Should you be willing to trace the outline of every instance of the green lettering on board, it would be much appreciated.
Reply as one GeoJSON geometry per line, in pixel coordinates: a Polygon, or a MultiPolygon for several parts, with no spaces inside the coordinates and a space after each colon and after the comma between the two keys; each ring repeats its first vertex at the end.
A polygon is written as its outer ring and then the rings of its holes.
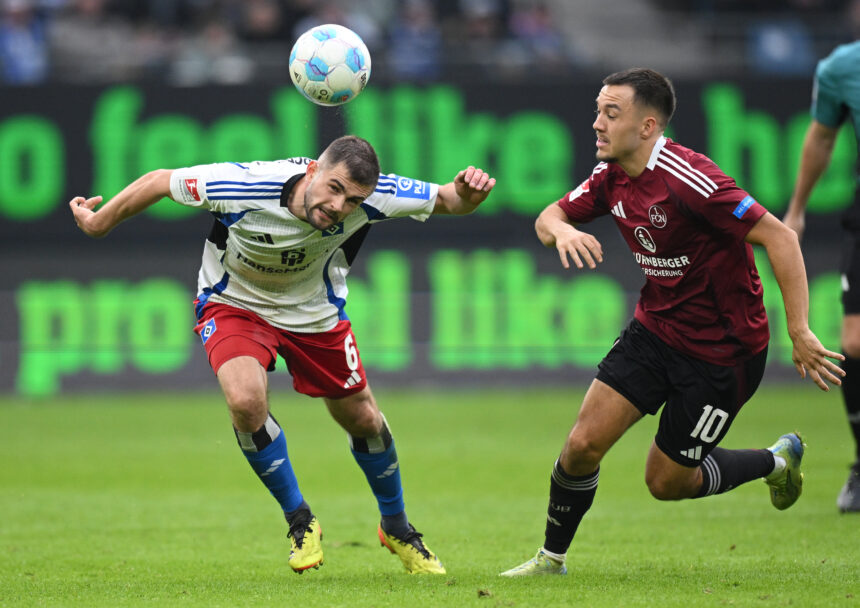
{"type": "Polygon", "coordinates": [[[95,104],[89,132],[90,142],[93,153],[93,174],[92,195],[103,195],[105,202],[138,176],[132,174],[129,156],[136,143],[135,123],[143,104],[143,96],[137,89],[130,87],[116,87],[107,89],[98,99],[95,104]]]}
{"type": "Polygon", "coordinates": [[[410,303],[411,291],[410,268],[407,256],[399,251],[381,251],[372,255],[366,264],[368,278],[364,281],[354,278],[349,278],[349,295],[345,310],[352,323],[362,360],[365,365],[387,371],[401,370],[408,367],[412,359],[410,303]]]}
{"type": "MultiPolygon", "coordinates": [[[[506,203],[510,205],[510,210],[528,216],[536,216],[549,204],[557,200],[587,177],[593,167],[582,167],[583,175],[577,175],[574,165],[574,144],[572,136],[562,121],[548,113],[524,112],[512,117],[500,135],[497,154],[499,175],[504,176],[503,183],[507,184],[507,197],[503,187],[502,192],[506,203]],[[570,175],[576,175],[574,183],[570,181],[570,175]]],[[[496,192],[491,200],[495,202],[496,192]]]]}
{"type": "Polygon", "coordinates": [[[439,86],[422,89],[400,85],[383,94],[368,90],[346,109],[347,131],[363,137],[374,143],[384,171],[443,184],[452,181],[457,172],[471,165],[480,167],[499,179],[489,204],[481,207],[477,213],[496,213],[506,209],[533,216],[573,187],[569,177],[573,171],[574,144],[570,131],[560,119],[548,113],[527,111],[515,113],[504,121],[488,113],[467,113],[463,94],[450,86],[439,86]]]}
{"type": "MultiPolygon", "coordinates": [[[[837,137],[828,167],[816,184],[810,196],[807,209],[807,213],[831,213],[841,211],[853,203],[856,183],[855,179],[856,141],[851,127],[846,127],[841,129],[837,137]]],[[[789,142],[787,146],[789,179],[784,181],[788,189],[785,194],[786,201],[790,197],[799,168],[806,132],[810,123],[809,114],[798,114],[787,124],[787,136],[789,142]]]]}
{"type": "MultiPolygon", "coordinates": [[[[841,281],[837,272],[823,272],[809,282],[809,323],[812,330],[827,349],[839,352],[841,348],[841,320],[842,316],[841,293],[841,281]]],[[[769,359],[777,361],[781,364],[793,367],[792,354],[793,346],[788,333],[785,309],[780,288],[773,274],[766,252],[760,247],[755,247],[756,266],[759,272],[764,292],[764,302],[769,321],[770,335],[769,359]]]]}
{"type": "Polygon", "coordinates": [[[65,185],[65,161],[63,139],[56,126],[45,118],[31,115],[19,115],[0,123],[0,210],[0,214],[17,221],[30,221],[40,219],[50,214],[60,202],[59,198],[65,185]]]}
{"type": "Polygon", "coordinates": [[[54,283],[32,282],[22,285],[16,293],[16,302],[20,317],[19,364],[16,388],[19,393],[28,396],[41,396],[53,394],[59,391],[61,377],[83,369],[87,355],[87,335],[85,321],[87,310],[81,287],[72,281],[59,281],[54,283]]]}
{"type": "Polygon", "coordinates": [[[135,286],[127,303],[128,309],[126,320],[128,329],[129,359],[133,366],[146,373],[163,373],[180,370],[187,362],[191,354],[190,348],[194,338],[191,329],[194,322],[188,290],[173,280],[153,278],[142,282],[135,286]]]}
{"type": "Polygon", "coordinates": [[[477,250],[468,255],[458,251],[445,250],[432,254],[428,270],[431,282],[432,316],[431,361],[440,369],[523,369],[533,366],[555,368],[568,364],[584,367],[596,365],[611,345],[629,315],[625,292],[613,278],[600,275],[586,275],[567,281],[555,276],[542,276],[537,273],[532,256],[526,250],[512,249],[501,251],[477,250]]]}
{"type": "MultiPolygon", "coordinates": [[[[629,318],[631,297],[614,278],[597,272],[568,277],[538,274],[533,254],[523,249],[492,250],[480,249],[467,254],[454,250],[441,250],[428,257],[430,338],[429,361],[440,372],[470,370],[512,370],[574,368],[591,369],[601,360],[629,318]]],[[[18,393],[30,396],[52,395],[60,390],[64,378],[84,371],[111,376],[133,369],[149,374],[178,373],[188,364],[197,341],[190,330],[193,321],[187,288],[171,278],[154,278],[137,283],[120,280],[98,280],[89,285],[68,281],[22,283],[17,292],[20,352],[16,385],[18,393]]],[[[418,295],[412,286],[409,256],[399,251],[377,251],[367,260],[367,279],[352,279],[346,310],[352,320],[366,366],[387,371],[406,371],[413,363],[416,343],[412,331],[418,295]]],[[[840,280],[836,271],[816,275],[810,282],[810,325],[827,348],[839,350],[841,317],[840,280]]],[[[757,258],[771,330],[770,360],[791,368],[792,345],[787,333],[781,293],[764,254],[757,249],[757,258]]]]}
{"type": "Polygon", "coordinates": [[[770,115],[760,111],[750,111],[745,108],[743,93],[737,86],[726,84],[713,84],[704,89],[702,102],[707,120],[708,147],[711,159],[728,175],[734,178],[740,187],[748,191],[767,208],[774,211],[784,208],[785,186],[781,183],[784,177],[780,161],[781,131],[778,122],[770,115]]]}
{"type": "MultiPolygon", "coordinates": [[[[424,88],[405,86],[365,91],[360,98],[344,107],[346,131],[368,138],[376,147],[385,171],[444,184],[468,164],[479,165],[499,179],[491,205],[482,206],[478,213],[496,213],[505,209],[531,216],[586,177],[589,167],[574,167],[574,141],[565,117],[530,109],[503,115],[467,111],[464,94],[453,86],[437,85],[424,88]]],[[[147,170],[219,162],[243,162],[318,154],[318,110],[288,86],[272,91],[269,101],[271,118],[238,112],[225,114],[206,126],[192,112],[154,115],[143,118],[146,101],[142,90],[128,85],[106,88],[93,105],[89,134],[92,156],[92,191],[80,194],[112,196],[147,170]]],[[[707,143],[702,150],[774,213],[782,212],[790,195],[809,118],[805,110],[781,124],[770,111],[748,109],[742,87],[728,82],[704,86],[700,98],[705,117],[707,143]]],[[[0,215],[20,222],[45,218],[63,204],[66,171],[64,135],[49,117],[21,114],[0,121],[0,215]]],[[[854,197],[856,148],[852,130],[846,127],[839,134],[830,166],[811,196],[809,213],[830,213],[850,206],[854,197]]],[[[194,211],[162,200],[148,212],[162,220],[179,219],[194,211]]]]}
{"type": "MultiPolygon", "coordinates": [[[[706,86],[702,95],[702,103],[707,121],[708,155],[720,168],[773,213],[780,213],[785,210],[794,186],[806,131],[810,118],[806,112],[796,115],[782,128],[773,116],[763,111],[754,111],[746,109],[743,91],[736,85],[723,83],[706,86]]],[[[838,136],[830,165],[812,193],[809,209],[809,213],[829,213],[843,209],[852,203],[854,199],[856,147],[852,129],[844,128],[838,136]]]]}
{"type": "Polygon", "coordinates": [[[43,282],[29,282],[21,285],[16,294],[20,326],[20,353],[16,387],[19,393],[30,396],[52,395],[60,390],[63,377],[87,370],[101,374],[118,374],[128,365],[146,373],[168,373],[181,369],[190,359],[193,336],[190,327],[193,321],[188,290],[172,279],[150,279],[134,285],[124,281],[108,280],[97,281],[90,288],[71,281],[43,282]]]}
{"type": "MultiPolygon", "coordinates": [[[[164,168],[170,169],[198,164],[203,155],[202,143],[203,131],[198,121],[180,114],[167,114],[155,117],[138,127],[135,149],[137,155],[136,162],[132,164],[133,177],[129,181],[152,170],[164,168]]],[[[149,216],[165,218],[182,218],[193,214],[198,210],[177,203],[165,197],[147,210],[149,216]]]]}
{"type": "MultiPolygon", "coordinates": [[[[191,115],[177,114],[161,114],[144,121],[138,120],[144,105],[144,95],[134,87],[116,87],[107,90],[96,102],[90,132],[94,161],[94,194],[101,194],[107,200],[136,178],[149,171],[161,168],[170,169],[217,162],[247,162],[316,154],[316,115],[314,107],[286,86],[274,92],[271,99],[272,124],[257,116],[243,113],[230,114],[219,119],[207,128],[191,115]]],[[[164,198],[146,212],[161,219],[180,219],[194,213],[194,210],[164,198]]]]}

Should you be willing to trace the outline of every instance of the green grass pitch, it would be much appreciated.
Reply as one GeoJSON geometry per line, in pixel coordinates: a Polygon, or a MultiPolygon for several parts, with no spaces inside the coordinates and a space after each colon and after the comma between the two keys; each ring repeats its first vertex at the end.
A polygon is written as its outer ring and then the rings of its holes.
{"type": "Polygon", "coordinates": [[[404,479],[407,513],[448,568],[446,577],[410,577],[376,539],[376,504],[349,453],[345,433],[330,419],[321,402],[289,393],[272,394],[272,409],[283,426],[302,489],[324,529],[325,566],[299,576],[288,570],[286,528],[276,503],[251,472],[236,446],[222,398],[218,393],[71,396],[36,402],[0,397],[0,606],[33,607],[216,606],[451,606],[521,607],[532,606],[860,606],[860,515],[839,515],[834,504],[853,454],[839,392],[823,393],[800,380],[787,386],[764,386],[738,417],[722,447],[765,447],[786,431],[801,430],[808,443],[803,497],[783,513],[771,508],[764,483],[755,481],[727,494],[702,500],[662,503],[651,498],[643,481],[645,457],[657,420],[649,416],[633,428],[605,458],[596,500],[568,556],[568,577],[503,580],[497,573],[531,557],[541,544],[551,467],[578,409],[584,388],[446,391],[377,391],[377,397],[396,438],[404,479]]]}

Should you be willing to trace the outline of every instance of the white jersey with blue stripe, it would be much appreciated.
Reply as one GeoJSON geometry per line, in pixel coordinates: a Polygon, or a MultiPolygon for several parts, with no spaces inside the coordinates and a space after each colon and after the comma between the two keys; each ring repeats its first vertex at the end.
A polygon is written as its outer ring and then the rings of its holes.
{"type": "Polygon", "coordinates": [[[381,175],[375,191],[340,223],[323,232],[293,215],[281,201],[282,190],[293,186],[305,173],[309,158],[292,158],[273,162],[223,163],[196,166],[173,170],[170,186],[172,199],[184,205],[209,210],[216,220],[204,247],[202,263],[198,277],[198,316],[206,302],[219,302],[252,311],[274,326],[292,331],[312,333],[327,331],[347,317],[344,311],[347,293],[346,279],[350,266],[370,224],[391,218],[408,216],[423,222],[432,213],[438,192],[438,185],[393,175],[381,175]]]}

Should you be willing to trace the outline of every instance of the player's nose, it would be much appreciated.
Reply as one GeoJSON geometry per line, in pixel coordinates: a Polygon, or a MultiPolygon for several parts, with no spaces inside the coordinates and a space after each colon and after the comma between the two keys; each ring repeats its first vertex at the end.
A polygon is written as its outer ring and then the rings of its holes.
{"type": "Polygon", "coordinates": [[[332,198],[330,202],[330,207],[329,207],[331,211],[340,215],[344,213],[346,208],[346,196],[340,195],[332,198]]]}

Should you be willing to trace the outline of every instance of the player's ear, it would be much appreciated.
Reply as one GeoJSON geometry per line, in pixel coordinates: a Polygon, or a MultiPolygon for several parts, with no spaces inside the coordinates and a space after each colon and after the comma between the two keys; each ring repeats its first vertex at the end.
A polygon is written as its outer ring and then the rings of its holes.
{"type": "Polygon", "coordinates": [[[644,139],[648,139],[654,134],[655,130],[659,128],[659,124],[657,120],[654,116],[646,116],[642,123],[641,127],[640,136],[644,139]]]}

